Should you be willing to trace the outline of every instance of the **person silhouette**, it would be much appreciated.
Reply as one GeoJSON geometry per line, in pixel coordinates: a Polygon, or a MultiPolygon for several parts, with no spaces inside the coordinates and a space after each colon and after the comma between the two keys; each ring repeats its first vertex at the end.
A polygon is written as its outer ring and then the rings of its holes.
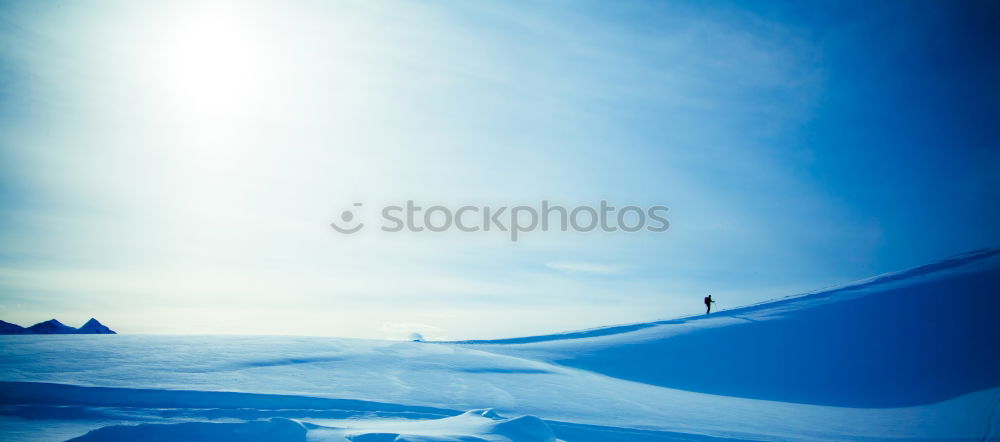
{"type": "Polygon", "coordinates": [[[713,296],[709,295],[703,299],[707,309],[705,314],[710,314],[711,308],[711,304],[715,302],[716,301],[712,300],[712,297],[713,296]]]}

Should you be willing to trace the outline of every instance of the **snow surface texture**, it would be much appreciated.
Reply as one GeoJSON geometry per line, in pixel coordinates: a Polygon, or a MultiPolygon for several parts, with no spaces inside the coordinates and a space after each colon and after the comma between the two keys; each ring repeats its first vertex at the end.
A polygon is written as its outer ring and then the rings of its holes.
{"type": "Polygon", "coordinates": [[[0,336],[0,440],[157,441],[161,440],[396,441],[633,441],[740,439],[763,440],[863,440],[908,439],[999,440],[1000,428],[1000,249],[991,249],[841,287],[717,313],[679,319],[517,339],[439,343],[320,338],[228,336],[30,335],[0,336]]]}
{"type": "Polygon", "coordinates": [[[80,442],[93,441],[158,441],[171,442],[181,440],[244,441],[332,441],[375,442],[471,441],[506,441],[547,442],[556,440],[547,424],[535,417],[525,416],[514,418],[506,418],[489,409],[469,411],[458,416],[427,420],[359,421],[347,427],[330,427],[284,418],[275,418],[236,423],[218,423],[190,422],[171,424],[116,425],[103,427],[71,440],[80,442]]]}

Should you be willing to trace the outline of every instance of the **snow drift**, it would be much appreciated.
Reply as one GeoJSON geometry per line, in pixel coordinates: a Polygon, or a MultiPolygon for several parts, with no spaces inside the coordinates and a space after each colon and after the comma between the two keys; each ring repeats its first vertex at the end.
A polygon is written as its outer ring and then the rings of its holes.
{"type": "Polygon", "coordinates": [[[210,440],[214,442],[323,442],[327,441],[374,442],[428,442],[435,441],[476,442],[552,442],[556,440],[551,430],[542,420],[532,416],[506,418],[489,409],[469,411],[458,416],[419,421],[380,422],[374,425],[358,421],[349,426],[340,427],[316,425],[285,418],[276,418],[238,423],[190,422],[170,424],[117,425],[102,427],[70,441],[77,442],[130,442],[140,440],[147,442],[173,442],[181,440],[210,440]]]}

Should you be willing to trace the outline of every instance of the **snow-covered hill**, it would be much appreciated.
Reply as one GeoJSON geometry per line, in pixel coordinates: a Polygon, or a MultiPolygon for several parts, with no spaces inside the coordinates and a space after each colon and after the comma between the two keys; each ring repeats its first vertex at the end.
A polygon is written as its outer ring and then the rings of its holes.
{"type": "Polygon", "coordinates": [[[603,441],[704,440],[714,439],[795,440],[935,439],[988,440],[1000,429],[1000,325],[996,322],[1000,282],[1000,249],[973,252],[934,264],[841,287],[703,316],[518,339],[453,343],[402,342],[301,337],[72,335],[0,336],[0,435],[5,440],[61,440],[87,435],[81,440],[266,440],[527,441],[534,440],[603,441]]]}
{"type": "Polygon", "coordinates": [[[730,396],[846,407],[893,407],[929,404],[1000,385],[1000,249],[988,249],[961,255],[936,263],[827,290],[701,316],[552,335],[492,341],[467,341],[475,348],[571,366],[619,378],[666,387],[730,396]]]}

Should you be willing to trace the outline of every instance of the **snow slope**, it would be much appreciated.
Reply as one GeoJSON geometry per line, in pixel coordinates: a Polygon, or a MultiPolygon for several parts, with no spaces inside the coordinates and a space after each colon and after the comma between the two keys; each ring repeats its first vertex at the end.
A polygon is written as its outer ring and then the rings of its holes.
{"type": "Polygon", "coordinates": [[[958,256],[940,262],[833,289],[696,317],[554,335],[493,341],[468,341],[477,348],[580,368],[616,377],[660,386],[729,396],[848,407],[895,407],[928,404],[1000,385],[1000,249],[989,249],[958,256]]]}
{"type": "Polygon", "coordinates": [[[263,440],[409,441],[426,440],[509,440],[626,441],[740,439],[765,440],[838,440],[931,439],[987,440],[1000,434],[1000,359],[998,352],[997,298],[1000,285],[1000,250],[986,250],[847,286],[703,316],[509,340],[432,343],[297,337],[88,335],[0,336],[0,440],[263,440]]]}

